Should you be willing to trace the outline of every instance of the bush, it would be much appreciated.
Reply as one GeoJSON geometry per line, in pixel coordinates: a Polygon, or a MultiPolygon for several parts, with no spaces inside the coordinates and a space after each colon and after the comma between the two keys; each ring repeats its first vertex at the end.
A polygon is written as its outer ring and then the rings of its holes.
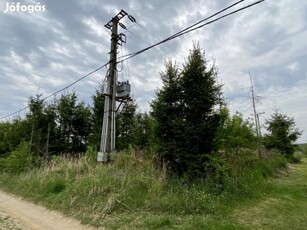
{"type": "Polygon", "coordinates": [[[295,163],[301,163],[302,161],[303,156],[304,158],[304,153],[300,151],[295,151],[297,152],[294,152],[293,156],[288,159],[290,161],[288,162],[295,163]]]}
{"type": "Polygon", "coordinates": [[[5,158],[0,159],[0,162],[1,170],[5,172],[12,173],[16,173],[16,174],[32,169],[37,165],[38,165],[39,159],[38,157],[34,157],[30,152],[29,154],[29,143],[27,142],[23,142],[5,158]]]}
{"type": "Polygon", "coordinates": [[[267,126],[268,134],[265,135],[264,140],[264,144],[267,149],[275,149],[282,153],[282,154],[288,158],[292,157],[296,149],[295,142],[299,137],[302,133],[296,126],[295,122],[293,117],[290,117],[277,111],[275,112],[270,119],[266,121],[267,126]]]}
{"type": "Polygon", "coordinates": [[[66,186],[65,179],[62,179],[64,178],[57,176],[53,176],[55,177],[51,177],[51,179],[47,184],[45,189],[46,194],[58,194],[65,190],[66,186]]]}
{"type": "MultiPolygon", "coordinates": [[[[265,159],[258,159],[257,152],[242,150],[238,153],[233,152],[228,155],[221,153],[210,157],[210,165],[206,166],[210,175],[198,180],[188,181],[189,177],[184,178],[168,176],[165,166],[161,168],[155,166],[154,153],[135,150],[131,148],[117,154],[114,161],[108,164],[100,164],[96,162],[96,151],[89,149],[85,155],[77,159],[63,156],[53,156],[50,162],[43,167],[16,175],[5,173],[0,175],[0,187],[39,202],[50,208],[58,209],[83,221],[89,222],[98,226],[104,224],[107,216],[123,216],[133,213],[154,213],[163,216],[174,215],[178,216],[189,215],[208,215],[213,214],[225,206],[240,200],[263,194],[269,187],[265,177],[272,176],[279,169],[286,166],[286,160],[281,154],[270,152],[265,159]]],[[[29,157],[28,150],[24,144],[18,151],[14,152],[14,156],[18,153],[29,157]]],[[[168,227],[168,222],[166,218],[161,223],[168,227]]],[[[23,163],[32,161],[26,158],[23,163]]],[[[154,223],[146,223],[150,226],[154,226],[154,223]]]]}
{"type": "Polygon", "coordinates": [[[259,186],[265,185],[265,178],[272,176],[280,169],[286,167],[287,161],[285,157],[280,154],[276,152],[271,151],[266,153],[267,157],[260,160],[257,156],[257,152],[255,152],[244,150],[242,150],[237,153],[234,152],[219,156],[225,160],[218,160],[218,165],[214,164],[217,171],[215,174],[215,177],[210,177],[210,190],[214,189],[214,193],[215,192],[221,193],[222,192],[230,194],[252,194],[256,191],[259,186]]]}

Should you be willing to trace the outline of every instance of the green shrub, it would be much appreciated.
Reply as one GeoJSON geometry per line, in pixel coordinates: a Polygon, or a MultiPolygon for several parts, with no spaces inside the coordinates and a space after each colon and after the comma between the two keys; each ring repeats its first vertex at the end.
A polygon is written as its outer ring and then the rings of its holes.
{"type": "Polygon", "coordinates": [[[273,176],[276,171],[282,168],[285,168],[287,164],[287,159],[280,154],[276,152],[271,152],[267,153],[267,157],[263,159],[259,159],[256,152],[246,151],[241,151],[237,153],[238,154],[233,153],[226,156],[220,156],[225,158],[223,165],[217,169],[224,169],[218,173],[214,173],[221,176],[217,177],[211,177],[211,183],[210,190],[214,189],[214,193],[235,194],[246,194],[252,194],[259,189],[254,189],[265,185],[265,178],[273,176]]]}
{"type": "Polygon", "coordinates": [[[294,151],[293,157],[292,155],[289,159],[288,158],[289,162],[294,163],[301,163],[302,161],[303,156],[304,158],[304,153],[300,151],[296,151],[295,153],[294,151]]]}
{"type": "Polygon", "coordinates": [[[77,159],[60,156],[53,157],[49,163],[43,167],[26,172],[14,175],[6,173],[0,175],[0,185],[8,190],[27,197],[43,204],[50,208],[59,209],[82,220],[97,225],[101,225],[107,216],[116,215],[123,215],[140,212],[149,213],[157,213],[165,218],[150,218],[144,222],[144,228],[171,228],[173,223],[167,216],[172,215],[180,216],[187,215],[209,215],[213,214],[223,207],[240,200],[245,199],[262,194],[267,189],[269,184],[265,178],[272,175],[280,168],[285,167],[287,162],[284,157],[277,153],[269,153],[265,159],[258,159],[257,154],[249,151],[242,151],[225,155],[221,154],[210,157],[212,174],[208,175],[202,179],[191,181],[186,178],[173,177],[167,176],[165,168],[156,167],[153,156],[131,149],[118,153],[114,161],[108,164],[97,164],[94,151],[89,149],[86,155],[77,159]]]}
{"type": "Polygon", "coordinates": [[[97,161],[97,151],[94,151],[96,150],[92,147],[89,147],[86,152],[85,155],[85,159],[90,163],[96,163],[97,161]]]}
{"type": "Polygon", "coordinates": [[[39,164],[39,159],[38,157],[34,157],[30,152],[29,154],[29,143],[25,142],[22,142],[16,149],[9,154],[6,158],[2,158],[0,162],[1,170],[5,172],[11,173],[15,173],[17,174],[32,169],[39,164]]]}
{"type": "Polygon", "coordinates": [[[51,179],[46,185],[46,190],[44,191],[48,194],[58,194],[65,190],[66,186],[65,179],[61,178],[63,177],[56,176],[52,178],[51,179]]]}

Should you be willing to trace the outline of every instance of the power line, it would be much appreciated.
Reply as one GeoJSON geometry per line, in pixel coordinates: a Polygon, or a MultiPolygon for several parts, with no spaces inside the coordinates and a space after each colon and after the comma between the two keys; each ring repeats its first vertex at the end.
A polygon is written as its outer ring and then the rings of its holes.
{"type": "MultiPolygon", "coordinates": [[[[78,79],[70,84],[51,94],[47,96],[42,99],[43,101],[69,88],[85,78],[89,76],[98,71],[109,64],[109,62],[108,62],[103,65],[92,71],[78,79]]],[[[2,117],[0,117],[0,120],[2,120],[17,114],[29,108],[29,106],[27,106],[17,111],[2,117]]]]}
{"type": "MultiPolygon", "coordinates": [[[[136,38],[145,42],[146,42],[146,45],[150,45],[150,43],[141,38],[131,31],[127,29],[126,33],[127,32],[128,32],[134,36],[136,38]]],[[[138,46],[135,44],[130,40],[127,40],[129,41],[125,44],[128,46],[129,45],[135,47],[133,48],[137,48],[135,50],[140,50],[140,46],[138,46]]],[[[150,54],[146,54],[148,55],[152,58],[154,59],[152,60],[156,59],[156,57],[150,54]]],[[[122,55],[121,57],[131,55],[128,52],[127,53],[122,55]]],[[[163,52],[160,50],[162,53],[167,54],[166,52],[163,52]]],[[[138,51],[134,51],[136,52],[138,51]]]]}
{"type": "Polygon", "coordinates": [[[205,21],[206,21],[227,10],[244,1],[245,0],[241,0],[227,7],[208,17],[186,28],[167,38],[161,41],[143,49],[139,51],[123,56],[119,57],[120,58],[118,59],[123,58],[122,60],[118,61],[118,63],[127,60],[136,56],[148,50],[153,48],[166,42],[174,39],[188,33],[201,28],[208,25],[227,17],[239,12],[256,5],[261,3],[265,1],[266,0],[260,0],[256,2],[250,4],[246,6],[233,11],[227,14],[221,16],[215,19],[196,27],[195,26],[200,24],[205,21]]]}
{"type": "MultiPolygon", "coordinates": [[[[227,7],[208,17],[186,28],[167,38],[159,42],[138,51],[130,54],[124,55],[118,58],[124,58],[116,63],[120,63],[132,58],[148,50],[153,48],[166,42],[174,39],[188,33],[201,28],[208,25],[239,12],[258,4],[265,1],[266,0],[260,0],[244,7],[238,9],[227,14],[221,16],[215,19],[196,27],[194,26],[201,24],[201,23],[206,21],[231,8],[245,1],[246,0],[241,0],[227,7]]],[[[46,97],[42,99],[45,100],[69,88],[80,81],[101,69],[109,64],[111,62],[108,62],[103,65],[87,74],[83,76],[67,86],[61,89],[50,95],[46,96],[46,97]]],[[[5,116],[1,117],[0,116],[0,120],[10,117],[23,111],[29,108],[29,106],[27,106],[15,112],[5,116]]]]}
{"type": "MultiPolygon", "coordinates": [[[[136,22],[136,24],[152,36],[158,40],[161,40],[161,38],[160,38],[153,33],[145,27],[143,26],[138,22],[136,22]]],[[[167,47],[172,51],[173,51],[182,58],[184,58],[184,57],[180,55],[178,51],[177,51],[173,48],[166,44],[164,45],[167,47]]]]}

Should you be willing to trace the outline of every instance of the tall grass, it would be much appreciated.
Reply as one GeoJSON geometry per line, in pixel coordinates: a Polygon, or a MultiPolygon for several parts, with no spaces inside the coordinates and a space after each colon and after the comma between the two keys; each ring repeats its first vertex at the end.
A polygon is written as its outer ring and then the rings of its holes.
{"type": "MultiPolygon", "coordinates": [[[[197,214],[208,215],[218,212],[219,208],[244,197],[252,196],[265,187],[267,183],[264,178],[272,175],[279,168],[287,166],[284,158],[278,154],[274,153],[264,160],[258,160],[253,153],[243,153],[239,156],[226,156],[216,163],[220,170],[218,176],[212,179],[189,183],[180,179],[172,178],[167,175],[166,167],[158,167],[154,164],[155,158],[154,152],[141,152],[130,149],[118,154],[113,162],[109,164],[96,164],[95,152],[90,150],[83,156],[78,159],[66,157],[53,157],[51,161],[37,169],[33,169],[27,172],[16,174],[5,172],[0,175],[0,185],[7,190],[26,197],[32,200],[43,204],[50,208],[60,210],[83,221],[97,226],[105,224],[105,220],[118,214],[157,213],[164,216],[173,215],[193,215],[197,214]]],[[[163,219],[163,223],[167,224],[169,219],[163,219]]]]}

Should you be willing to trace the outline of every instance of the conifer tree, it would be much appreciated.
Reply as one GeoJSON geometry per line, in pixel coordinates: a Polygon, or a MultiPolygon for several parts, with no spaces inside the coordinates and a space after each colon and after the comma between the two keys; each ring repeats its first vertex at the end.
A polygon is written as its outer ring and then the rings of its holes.
{"type": "Polygon", "coordinates": [[[91,136],[90,134],[89,142],[91,146],[98,150],[100,146],[101,137],[101,133],[103,121],[104,109],[104,95],[103,97],[104,91],[103,86],[100,86],[92,97],[93,102],[92,113],[91,117],[92,123],[91,136]]]}
{"type": "Polygon", "coordinates": [[[135,121],[135,117],[137,106],[134,100],[130,102],[127,102],[124,106],[121,112],[116,115],[116,128],[117,126],[116,135],[117,135],[116,146],[117,150],[119,150],[126,149],[130,144],[134,146],[135,142],[134,129],[136,124],[135,121]]]}
{"type": "Polygon", "coordinates": [[[179,69],[177,63],[173,62],[170,60],[165,62],[165,71],[160,74],[163,84],[162,88],[156,91],[156,98],[151,104],[152,114],[156,121],[156,128],[155,130],[158,141],[158,151],[162,162],[167,163],[170,168],[174,171],[180,167],[177,161],[177,157],[178,153],[182,151],[180,148],[184,137],[183,128],[183,119],[182,121],[183,106],[181,101],[182,99],[182,92],[180,84],[180,74],[179,69]]]}
{"type": "Polygon", "coordinates": [[[216,66],[208,67],[208,63],[198,45],[194,45],[186,62],[183,67],[183,69],[180,73],[178,66],[170,61],[165,64],[166,71],[161,75],[163,87],[156,92],[156,98],[152,103],[152,113],[156,120],[156,133],[159,140],[159,151],[162,161],[167,163],[171,170],[178,175],[187,175],[191,178],[198,177],[203,177],[208,170],[212,171],[210,159],[217,149],[218,145],[217,138],[220,119],[220,115],[219,106],[221,102],[221,88],[216,81],[216,66]]]}
{"type": "Polygon", "coordinates": [[[268,132],[269,133],[265,135],[264,142],[266,148],[279,150],[282,154],[289,158],[293,156],[295,149],[294,143],[299,137],[303,133],[296,127],[295,123],[294,118],[281,113],[277,109],[274,114],[266,122],[268,132]]]}

